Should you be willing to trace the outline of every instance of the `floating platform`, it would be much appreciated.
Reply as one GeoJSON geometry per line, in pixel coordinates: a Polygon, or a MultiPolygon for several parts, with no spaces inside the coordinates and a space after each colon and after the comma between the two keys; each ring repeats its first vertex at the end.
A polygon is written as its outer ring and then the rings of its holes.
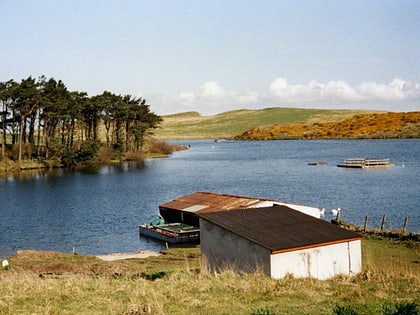
{"type": "Polygon", "coordinates": [[[373,159],[361,158],[349,158],[344,160],[342,164],[338,164],[337,166],[339,167],[354,168],[378,168],[389,167],[394,165],[390,163],[390,159],[388,158],[377,158],[373,159]]]}
{"type": "Polygon", "coordinates": [[[173,244],[186,243],[191,243],[198,242],[200,237],[200,231],[199,227],[197,227],[181,223],[168,223],[164,224],[155,225],[145,224],[139,225],[139,230],[140,236],[145,236],[150,237],[166,242],[173,244]]]}

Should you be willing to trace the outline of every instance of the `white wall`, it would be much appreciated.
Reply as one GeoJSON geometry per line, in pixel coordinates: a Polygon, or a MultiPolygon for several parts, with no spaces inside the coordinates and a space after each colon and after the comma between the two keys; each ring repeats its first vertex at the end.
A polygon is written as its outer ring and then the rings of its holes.
{"type": "Polygon", "coordinates": [[[337,244],[323,246],[315,248],[299,250],[271,255],[271,277],[278,279],[282,278],[288,274],[293,274],[294,277],[311,277],[323,280],[328,279],[340,274],[349,275],[354,275],[360,272],[362,267],[361,256],[361,240],[353,241],[337,244]]]}
{"type": "Polygon", "coordinates": [[[281,202],[277,202],[274,204],[282,205],[286,206],[290,208],[319,219],[321,218],[322,214],[322,210],[319,208],[301,205],[289,203],[281,202]]]}
{"type": "Polygon", "coordinates": [[[271,207],[274,205],[282,205],[288,207],[292,209],[311,216],[320,219],[322,215],[322,209],[315,207],[313,207],[302,205],[290,203],[285,202],[265,200],[266,201],[261,201],[258,203],[252,206],[250,206],[250,208],[271,207]]]}

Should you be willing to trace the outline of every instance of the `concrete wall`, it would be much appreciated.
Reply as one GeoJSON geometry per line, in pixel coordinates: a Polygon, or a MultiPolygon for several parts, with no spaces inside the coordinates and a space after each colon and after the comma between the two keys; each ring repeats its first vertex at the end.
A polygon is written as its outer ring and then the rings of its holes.
{"type": "Polygon", "coordinates": [[[211,272],[220,272],[224,270],[234,270],[240,272],[250,272],[261,271],[270,276],[270,257],[271,251],[260,246],[200,218],[200,245],[204,263],[211,272]]]}
{"type": "Polygon", "coordinates": [[[293,274],[294,277],[311,277],[319,279],[328,279],[340,274],[349,275],[354,275],[360,272],[362,267],[361,252],[361,240],[354,241],[337,244],[322,246],[315,248],[275,254],[271,256],[271,276],[276,279],[282,278],[288,274],[293,274]]]}

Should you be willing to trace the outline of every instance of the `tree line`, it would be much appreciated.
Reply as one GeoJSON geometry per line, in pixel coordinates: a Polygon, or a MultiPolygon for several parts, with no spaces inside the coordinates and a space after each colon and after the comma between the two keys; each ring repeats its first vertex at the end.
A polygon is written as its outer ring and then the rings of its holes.
{"type": "Polygon", "coordinates": [[[145,138],[158,126],[162,119],[150,110],[150,106],[143,97],[138,98],[128,95],[117,95],[111,92],[105,91],[101,94],[89,97],[86,92],[76,91],[69,91],[63,81],[43,76],[36,79],[31,76],[18,82],[11,80],[4,82],[0,82],[0,108],[1,158],[7,155],[20,163],[22,159],[32,159],[45,160],[58,159],[66,166],[71,166],[80,162],[92,160],[100,147],[104,147],[120,158],[128,152],[138,152],[142,150],[145,138]]]}

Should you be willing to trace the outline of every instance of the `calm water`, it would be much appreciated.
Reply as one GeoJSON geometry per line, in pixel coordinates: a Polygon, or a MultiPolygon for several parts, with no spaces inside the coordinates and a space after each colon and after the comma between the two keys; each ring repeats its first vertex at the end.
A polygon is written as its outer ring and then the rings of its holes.
{"type": "Polygon", "coordinates": [[[120,167],[105,167],[89,172],[66,172],[61,170],[47,173],[28,173],[19,178],[9,177],[0,179],[0,257],[6,257],[20,249],[54,250],[68,252],[74,249],[79,253],[88,255],[143,250],[161,250],[164,246],[154,240],[139,238],[137,224],[152,221],[156,216],[159,204],[196,191],[206,191],[268,198],[326,208],[326,220],[331,220],[330,209],[342,207],[342,218],[352,223],[362,225],[367,214],[370,219],[370,226],[379,227],[383,213],[388,216],[386,227],[402,228],[405,216],[409,216],[409,231],[420,232],[420,139],[410,140],[305,141],[225,141],[218,143],[211,141],[192,141],[179,143],[191,144],[190,150],[176,153],[169,159],[148,159],[144,165],[124,165],[120,167]],[[389,157],[396,166],[384,169],[348,169],[335,167],[341,160],[348,157],[389,157]],[[308,166],[307,162],[322,161],[328,162],[328,166],[308,166]]]}

